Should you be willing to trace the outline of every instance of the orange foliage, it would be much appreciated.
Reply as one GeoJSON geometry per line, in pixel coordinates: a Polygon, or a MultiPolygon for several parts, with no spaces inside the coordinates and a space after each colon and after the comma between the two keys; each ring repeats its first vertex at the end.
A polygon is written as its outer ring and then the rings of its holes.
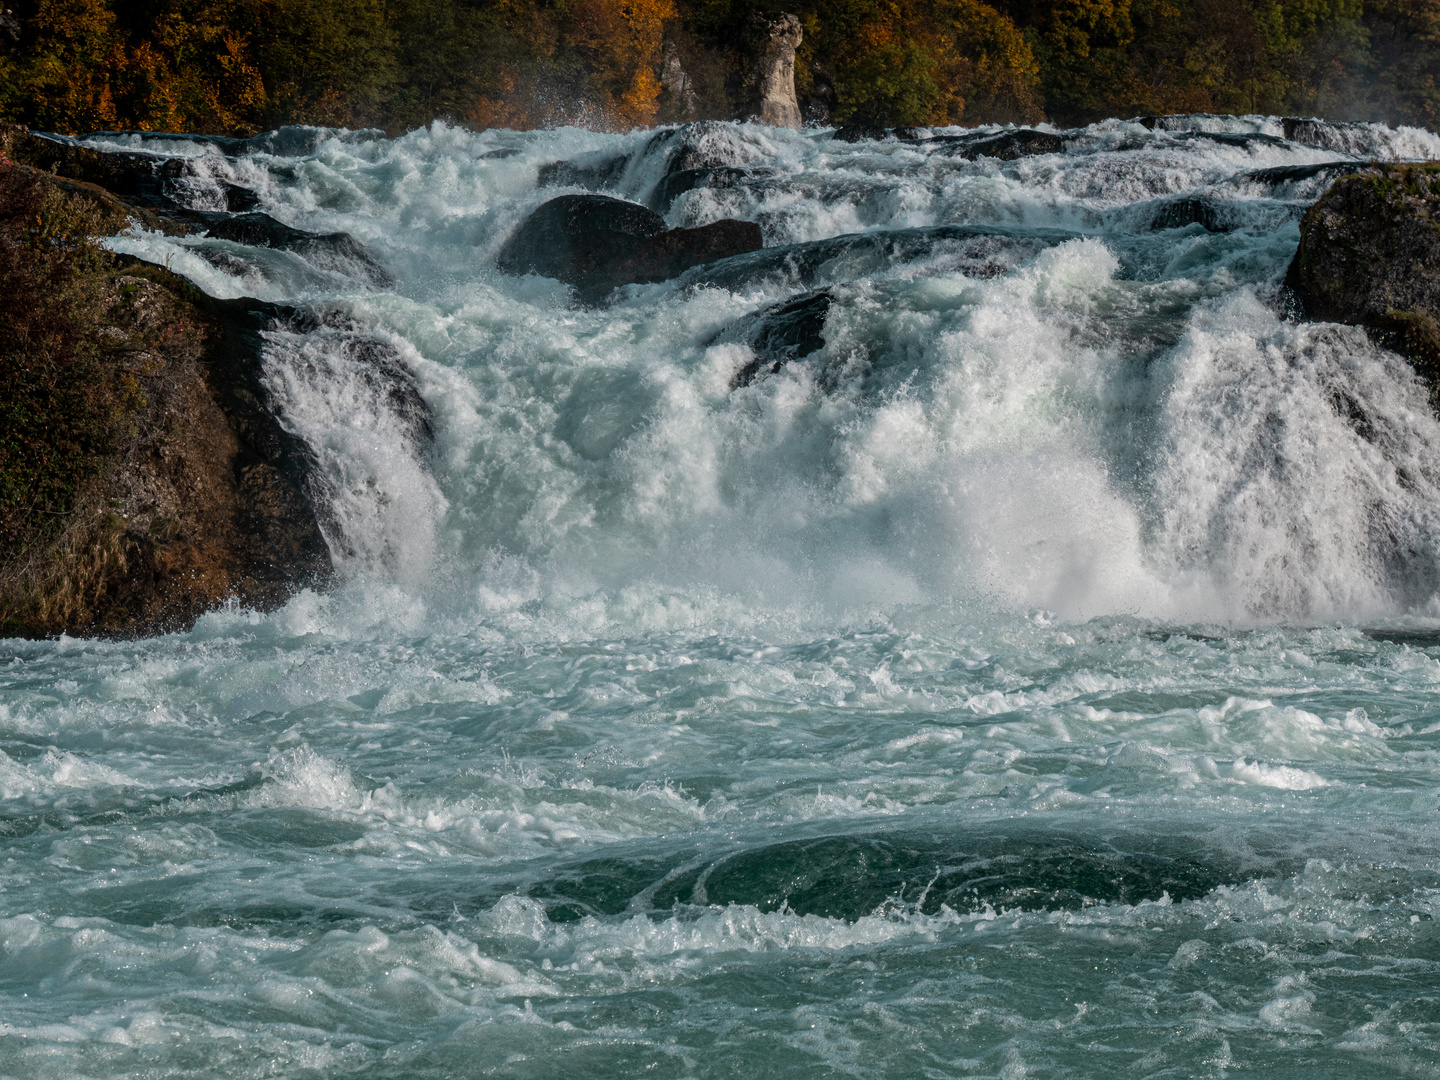
{"type": "Polygon", "coordinates": [[[630,86],[619,100],[622,121],[637,127],[647,127],[653,124],[658,108],[661,85],[652,68],[644,63],[636,68],[630,86]]]}
{"type": "Polygon", "coordinates": [[[123,63],[123,55],[114,41],[115,16],[103,0],[39,0],[31,23],[37,34],[50,46],[34,63],[26,89],[39,103],[37,119],[41,126],[68,132],[114,125],[117,115],[109,72],[117,60],[123,63]]]}
{"type": "Polygon", "coordinates": [[[124,40],[111,5],[104,0],[39,0],[30,25],[40,48],[13,76],[13,90],[33,104],[32,121],[43,128],[72,133],[122,126],[146,130],[253,131],[253,118],[265,102],[265,90],[246,39],[234,30],[235,4],[230,0],[212,0],[184,11],[170,10],[156,19],[148,35],[132,45],[124,40]]]}
{"type": "Polygon", "coordinates": [[[563,37],[564,44],[584,58],[598,98],[588,103],[598,115],[604,127],[625,128],[653,123],[658,107],[660,84],[655,72],[661,61],[664,23],[677,15],[673,0],[580,0],[563,37]]]}

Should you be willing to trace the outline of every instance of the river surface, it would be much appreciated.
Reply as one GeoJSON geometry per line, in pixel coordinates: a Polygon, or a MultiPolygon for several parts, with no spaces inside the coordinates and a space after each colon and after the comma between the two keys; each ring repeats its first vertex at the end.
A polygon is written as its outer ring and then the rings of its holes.
{"type": "Polygon", "coordinates": [[[837,143],[830,133],[725,125],[679,133],[473,132],[440,124],[401,137],[293,128],[240,145],[124,134],[90,144],[192,160],[174,198],[222,210],[230,183],[289,226],[361,240],[384,273],[346,259],[132,230],[112,246],[168,265],[217,296],[253,295],[321,311],[321,326],[269,334],[266,383],[285,424],[309,444],[337,580],[271,613],[217,610],[187,633],[142,640],[0,643],[0,1077],[208,1077],[1383,1077],[1440,1076],[1440,427],[1408,366],[1352,328],[1298,321],[1281,287],[1303,212],[1337,174],[1319,163],[1440,156],[1440,138],[1414,129],[1342,128],[1296,143],[1275,119],[1190,117],[1163,131],[1117,120],[1066,133],[1061,153],[966,160],[958,129],[907,142],[837,143]],[[497,273],[494,254],[527,212],[575,186],[536,187],[542,165],[578,161],[569,178],[651,202],[686,147],[723,172],[665,207],[671,226],[739,216],[762,224],[767,251],[581,307],[557,281],[497,273]],[[766,308],[825,289],[824,345],[737,389],[766,308]],[[404,362],[429,413],[405,416],[366,364],[377,352],[404,362]]]}

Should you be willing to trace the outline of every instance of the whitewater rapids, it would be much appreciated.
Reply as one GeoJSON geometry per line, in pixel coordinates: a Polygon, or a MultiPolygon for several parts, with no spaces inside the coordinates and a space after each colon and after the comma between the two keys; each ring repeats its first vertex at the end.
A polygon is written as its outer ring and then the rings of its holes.
{"type": "Polygon", "coordinates": [[[546,164],[611,162],[606,193],[654,202],[676,135],[471,131],[439,124],[404,136],[291,128],[244,146],[141,135],[95,136],[89,145],[191,158],[188,205],[222,210],[224,184],[254,190],[263,211],[298,229],[352,234],[395,280],[386,287],[342,261],[133,229],[111,245],[183,273],[215,296],[254,295],[325,312],[318,329],[269,334],[265,376],[284,425],[310,445],[337,582],[267,614],[227,608],[158,640],[0,642],[0,1077],[861,1076],[1404,1076],[1440,1074],[1440,425],[1410,367],[1354,329],[1299,321],[1280,283],[1298,242],[1298,217],[1348,161],[1440,158],[1435,134],[1356,124],[1301,144],[1273,117],[1192,117],[1163,128],[1113,120],[1063,134],[1065,151],[1005,161],[949,154],[958,132],[847,145],[831,135],[722,124],[706,132],[727,181],[682,192],[664,209],[673,227],[738,216],[763,226],[766,252],[582,307],[558,281],[499,274],[494,255],[529,211],[573,187],[536,185],[546,164]],[[822,348],[736,390],[755,313],[817,288],[831,293],[822,348]],[[429,411],[423,438],[369,376],[356,334],[403,362],[429,411]]]}

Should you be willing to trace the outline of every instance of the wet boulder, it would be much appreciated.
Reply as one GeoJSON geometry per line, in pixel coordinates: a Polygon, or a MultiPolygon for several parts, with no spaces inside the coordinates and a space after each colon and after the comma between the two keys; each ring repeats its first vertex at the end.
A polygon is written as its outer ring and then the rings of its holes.
{"type": "Polygon", "coordinates": [[[903,142],[921,142],[926,140],[927,130],[916,127],[900,127],[889,129],[864,123],[852,122],[837,129],[831,137],[838,141],[854,143],[864,141],[881,141],[892,139],[903,142]]]}
{"type": "Polygon", "coordinates": [[[831,291],[823,290],[788,299],[742,319],[739,334],[751,347],[755,357],[737,372],[732,382],[732,389],[749,385],[764,375],[778,372],[786,363],[803,358],[825,346],[824,327],[833,299],[831,291]]]}
{"type": "Polygon", "coordinates": [[[774,174],[768,170],[754,170],[728,166],[687,169],[668,173],[656,187],[648,201],[650,207],[661,213],[667,212],[679,196],[693,190],[702,189],[728,189],[742,186],[746,181],[774,174]]]}
{"type": "Polygon", "coordinates": [[[589,190],[599,190],[613,187],[619,183],[631,161],[629,155],[606,152],[597,152],[569,160],[550,162],[540,167],[537,176],[537,187],[580,187],[589,190]]]}
{"type": "Polygon", "coordinates": [[[1160,203],[1157,207],[1151,222],[1151,228],[1156,231],[1181,228],[1196,224],[1211,232],[1230,232],[1236,227],[1232,209],[1213,199],[1198,197],[1186,197],[1160,203]]]}
{"type": "Polygon", "coordinates": [[[1251,171],[1240,175],[1240,179],[1273,186],[1299,183],[1319,177],[1323,181],[1330,180],[1344,173],[1356,171],[1355,162],[1335,161],[1297,165],[1281,166],[1251,171]]]}
{"type": "Polygon", "coordinates": [[[1058,135],[1033,129],[1019,128],[977,138],[973,135],[961,136],[943,146],[944,152],[951,156],[974,160],[983,157],[1004,161],[1012,161],[1024,157],[1064,152],[1064,140],[1058,135]]]}
{"type": "Polygon", "coordinates": [[[644,197],[646,185],[659,175],[646,200],[650,207],[664,214],[677,196],[698,187],[730,187],[755,174],[754,167],[766,161],[770,151],[752,134],[734,124],[717,121],[698,121],[658,131],[638,146],[625,152],[599,151],[542,165],[537,174],[537,187],[568,186],[594,191],[607,191],[644,197]]]}
{"type": "Polygon", "coordinates": [[[668,145],[659,148],[666,156],[662,177],[646,201],[654,209],[665,214],[679,195],[695,189],[736,187],[753,178],[772,174],[774,170],[755,167],[766,159],[766,151],[736,125],[713,121],[698,121],[679,128],[667,139],[668,145]]]}
{"type": "Polygon", "coordinates": [[[1381,151],[1374,128],[1369,124],[1333,122],[1312,118],[1286,117],[1281,120],[1284,139],[1312,147],[1360,156],[1369,156],[1381,151]]]}
{"type": "Polygon", "coordinates": [[[218,203],[229,212],[246,212],[259,206],[259,195],[249,188],[201,174],[193,158],[180,157],[168,158],[151,153],[100,149],[59,136],[24,131],[11,137],[15,159],[40,170],[98,186],[132,203],[155,209],[186,208],[200,202],[218,203]]]}
{"type": "Polygon", "coordinates": [[[1164,115],[1147,115],[1136,117],[1135,121],[1147,129],[1165,131],[1184,130],[1187,123],[1192,119],[1190,114],[1168,114],[1164,115]]]}
{"type": "Polygon", "coordinates": [[[663,218],[645,206],[600,195],[567,195],[546,202],[527,218],[505,243],[497,257],[497,264],[503,272],[516,275],[533,273],[570,283],[582,299],[593,303],[623,285],[667,280],[701,264],[760,249],[764,242],[759,225],[727,218],[696,229],[667,229],[663,218]]]}
{"type": "Polygon", "coordinates": [[[666,171],[670,173],[693,169],[749,166],[762,162],[766,157],[765,148],[746,132],[733,124],[717,121],[699,121],[679,127],[670,135],[666,171]]]}
{"type": "Polygon", "coordinates": [[[291,251],[317,266],[365,279],[380,288],[394,283],[392,277],[366,246],[345,232],[319,233],[293,228],[266,214],[257,212],[231,214],[208,211],[177,211],[171,217],[204,232],[211,237],[249,246],[291,251]]]}
{"type": "Polygon", "coordinates": [[[1440,375],[1440,164],[1373,166],[1367,173],[1340,177],[1302,219],[1300,243],[1286,280],[1311,318],[1364,326],[1379,340],[1407,357],[1434,392],[1440,375]]]}
{"type": "Polygon", "coordinates": [[[850,143],[856,143],[864,141],[882,141],[889,137],[889,132],[886,128],[876,125],[857,122],[852,122],[839,127],[833,134],[834,140],[850,143]]]}

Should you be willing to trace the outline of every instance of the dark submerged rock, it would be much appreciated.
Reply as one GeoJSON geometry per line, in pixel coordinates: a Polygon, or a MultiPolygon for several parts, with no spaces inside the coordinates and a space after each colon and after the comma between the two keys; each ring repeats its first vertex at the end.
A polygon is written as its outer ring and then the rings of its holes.
{"type": "Polygon", "coordinates": [[[958,272],[970,277],[985,278],[1006,274],[1044,249],[1082,235],[1064,230],[990,226],[947,225],[851,234],[750,252],[687,270],[677,281],[683,287],[713,286],[734,289],[764,282],[799,288],[813,288],[869,275],[897,265],[928,257],[947,272],[958,272]]]}
{"type": "Polygon", "coordinates": [[[663,176],[648,198],[648,205],[662,213],[667,212],[677,197],[685,192],[701,188],[731,188],[757,176],[770,175],[773,170],[755,166],[760,159],[759,150],[732,125],[714,121],[698,121],[679,128],[665,140],[668,145],[652,144],[651,149],[668,154],[663,176]]]}
{"type": "Polygon", "coordinates": [[[541,166],[538,171],[537,187],[555,187],[573,186],[595,191],[613,187],[623,175],[630,160],[628,155],[601,152],[571,160],[552,162],[541,166]]]}
{"type": "Polygon", "coordinates": [[[220,200],[229,212],[242,212],[255,209],[259,204],[258,194],[249,188],[201,175],[196,169],[194,159],[181,157],[167,158],[150,153],[99,149],[49,134],[29,132],[13,136],[17,159],[35,168],[99,186],[124,199],[152,209],[184,209],[192,205],[202,188],[205,194],[220,200]]]}
{"type": "Polygon", "coordinates": [[[747,386],[766,373],[775,374],[789,361],[801,359],[822,348],[826,342],[822,333],[834,296],[826,289],[785,300],[742,320],[741,332],[754,352],[754,358],[737,372],[732,382],[732,389],[747,386]]]}
{"type": "Polygon", "coordinates": [[[833,136],[834,140],[850,143],[855,143],[863,141],[881,141],[889,137],[889,132],[886,128],[875,125],[862,123],[851,123],[842,126],[836,130],[833,136]]]}
{"type": "Polygon", "coordinates": [[[978,137],[974,135],[950,137],[934,140],[942,143],[943,152],[951,156],[974,160],[985,157],[1009,162],[1024,157],[1064,152],[1064,139],[1058,135],[1031,129],[1021,128],[978,137]]]}
{"type": "Polygon", "coordinates": [[[1172,200],[1159,205],[1152,220],[1151,228],[1157,231],[1168,229],[1182,228],[1197,223],[1210,232],[1228,232],[1236,228],[1230,208],[1215,200],[1201,197],[1191,197],[1172,200]]]}
{"type": "Polygon", "coordinates": [[[1283,117],[1282,128],[1286,140],[1318,148],[1359,155],[1371,154],[1376,148],[1373,128],[1366,124],[1331,122],[1313,118],[1283,117]]]}
{"type": "Polygon", "coordinates": [[[1277,136],[1256,132],[1229,132],[1191,131],[1182,133],[1187,140],[1204,140],[1238,148],[1246,149],[1256,145],[1284,147],[1287,141],[1277,136]]]}
{"type": "Polygon", "coordinates": [[[502,246],[496,261],[503,272],[517,275],[533,273],[567,282],[584,300],[594,302],[621,285],[669,280],[695,266],[758,249],[764,244],[760,228],[756,223],[726,219],[695,229],[666,229],[664,219],[645,206],[599,195],[570,195],[551,200],[536,210],[502,246]]]}
{"type": "Polygon", "coordinates": [[[1339,178],[1301,221],[1301,241],[1286,278],[1310,318],[1364,326],[1382,343],[1405,356],[1431,388],[1432,402],[1437,400],[1440,387],[1440,164],[1372,166],[1367,173],[1339,178]]]}
{"type": "Polygon", "coordinates": [[[689,191],[703,188],[724,189],[736,187],[757,176],[757,170],[725,166],[710,168],[693,168],[667,174],[656,187],[649,200],[649,205],[658,212],[665,213],[679,196],[689,191]]]}
{"type": "Polygon", "coordinates": [[[1355,171],[1357,167],[1354,162],[1338,161],[1299,165],[1282,166],[1252,171],[1242,174],[1242,179],[1274,186],[1305,181],[1317,177],[1332,177],[1355,171]]]}
{"type": "Polygon", "coordinates": [[[362,277],[381,288],[393,283],[392,277],[365,245],[345,232],[317,233],[291,227],[264,213],[229,214],[209,211],[175,211],[169,216],[202,230],[209,236],[248,246],[292,251],[318,266],[362,277]]]}

